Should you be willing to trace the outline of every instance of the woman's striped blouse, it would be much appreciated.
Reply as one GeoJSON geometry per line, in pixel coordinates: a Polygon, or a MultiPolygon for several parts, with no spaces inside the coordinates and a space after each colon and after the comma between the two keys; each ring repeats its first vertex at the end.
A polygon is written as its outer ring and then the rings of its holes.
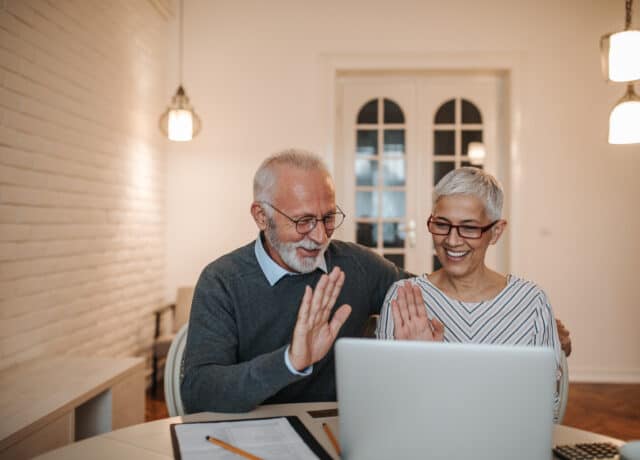
{"type": "Polygon", "coordinates": [[[382,308],[375,336],[380,339],[394,339],[394,327],[391,309],[391,301],[397,297],[397,289],[407,280],[419,286],[429,317],[436,317],[445,325],[444,342],[545,346],[553,348],[559,366],[561,349],[554,317],[550,304],[544,292],[535,283],[509,275],[506,287],[494,298],[479,302],[464,302],[450,298],[424,276],[396,282],[388,291],[382,308]]]}

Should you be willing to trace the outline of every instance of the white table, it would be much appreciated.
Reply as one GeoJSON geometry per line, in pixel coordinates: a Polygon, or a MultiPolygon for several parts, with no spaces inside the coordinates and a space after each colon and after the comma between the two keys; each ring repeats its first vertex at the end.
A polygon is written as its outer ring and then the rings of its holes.
{"type": "MultiPolygon", "coordinates": [[[[330,455],[337,459],[337,455],[322,428],[322,423],[328,423],[334,433],[338,434],[338,417],[333,416],[316,418],[309,415],[309,411],[331,410],[337,407],[336,402],[326,403],[306,403],[262,406],[252,412],[240,414],[212,413],[202,413],[181,417],[174,417],[141,424],[91,438],[48,453],[38,458],[42,460],[50,460],[61,459],[68,460],[92,458],[97,460],[106,459],[133,459],[148,460],[173,458],[170,430],[171,423],[255,418],[296,415],[330,455]]],[[[619,446],[623,441],[612,438],[565,426],[555,426],[554,444],[568,444],[580,442],[611,442],[619,446]]]]}
{"type": "Polygon", "coordinates": [[[144,418],[145,391],[144,360],[140,358],[61,357],[34,360],[3,371],[0,376],[0,459],[28,458],[94,435],[143,422],[144,418]]]}

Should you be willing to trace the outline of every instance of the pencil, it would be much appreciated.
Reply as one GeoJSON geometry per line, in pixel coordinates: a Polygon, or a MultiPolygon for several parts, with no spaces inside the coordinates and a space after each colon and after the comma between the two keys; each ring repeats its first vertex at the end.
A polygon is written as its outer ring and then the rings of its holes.
{"type": "Polygon", "coordinates": [[[241,449],[216,438],[210,436],[206,436],[206,440],[216,445],[236,454],[248,459],[253,460],[262,460],[261,458],[253,455],[241,449]]]}
{"type": "Polygon", "coordinates": [[[327,423],[322,423],[322,426],[324,430],[332,444],[335,450],[338,455],[341,455],[341,450],[338,442],[327,423]]]}

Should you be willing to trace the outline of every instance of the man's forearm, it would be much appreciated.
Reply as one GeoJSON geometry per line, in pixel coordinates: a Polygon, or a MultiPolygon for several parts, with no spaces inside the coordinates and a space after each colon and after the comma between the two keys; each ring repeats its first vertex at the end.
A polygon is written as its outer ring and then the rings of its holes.
{"type": "Polygon", "coordinates": [[[202,364],[193,366],[185,371],[185,375],[181,388],[181,393],[185,407],[187,413],[207,411],[222,412],[248,412],[288,385],[305,377],[292,374],[284,363],[284,354],[285,346],[272,352],[257,357],[250,361],[230,365],[202,364]]]}

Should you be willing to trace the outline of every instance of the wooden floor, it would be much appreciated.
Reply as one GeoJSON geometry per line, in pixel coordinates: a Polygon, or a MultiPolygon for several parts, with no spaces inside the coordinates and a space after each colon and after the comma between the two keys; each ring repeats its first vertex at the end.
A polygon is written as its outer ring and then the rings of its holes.
{"type": "MultiPolygon", "coordinates": [[[[598,384],[570,383],[569,398],[563,424],[625,440],[640,440],[640,384],[598,384]]],[[[147,393],[145,419],[149,421],[164,418],[168,416],[161,388],[157,396],[153,397],[147,393]]]]}

